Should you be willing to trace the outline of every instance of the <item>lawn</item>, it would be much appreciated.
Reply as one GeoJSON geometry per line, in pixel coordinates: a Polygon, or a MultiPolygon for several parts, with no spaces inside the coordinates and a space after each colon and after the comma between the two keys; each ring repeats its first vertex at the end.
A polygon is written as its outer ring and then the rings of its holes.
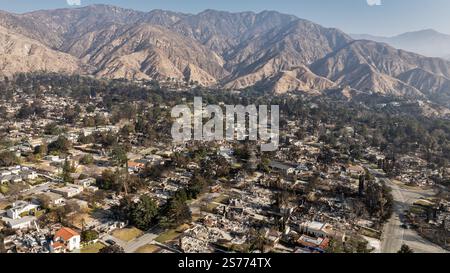
{"type": "Polygon", "coordinates": [[[46,179],[39,177],[36,179],[28,182],[28,183],[33,186],[39,185],[47,181],[46,180],[46,179]]]}
{"type": "Polygon", "coordinates": [[[368,237],[378,239],[380,239],[381,236],[382,235],[374,231],[368,229],[362,228],[361,230],[361,234],[368,237]]]}
{"type": "Polygon", "coordinates": [[[81,253],[99,253],[100,250],[106,246],[98,241],[97,243],[91,244],[81,249],[81,253]]]}
{"type": "Polygon", "coordinates": [[[220,205],[216,203],[211,203],[207,205],[206,208],[206,212],[208,212],[213,213],[215,209],[220,205]]]}
{"type": "Polygon", "coordinates": [[[142,231],[138,229],[133,227],[134,228],[127,228],[116,230],[112,233],[112,237],[113,236],[123,241],[124,241],[128,242],[133,240],[142,235],[143,233],[142,231]]]}
{"type": "Polygon", "coordinates": [[[223,194],[219,196],[214,199],[213,202],[219,203],[223,203],[230,198],[228,197],[230,196],[223,194]]]}
{"type": "Polygon", "coordinates": [[[178,230],[173,229],[165,232],[156,238],[155,241],[162,243],[163,243],[174,240],[176,238],[182,234],[176,231],[178,230]]]}
{"type": "Polygon", "coordinates": [[[153,253],[160,249],[161,248],[155,245],[149,244],[147,245],[145,245],[136,250],[135,253],[153,253]]]}
{"type": "Polygon", "coordinates": [[[188,224],[184,224],[178,227],[179,228],[169,230],[163,233],[156,238],[155,241],[162,243],[165,243],[173,240],[180,236],[183,232],[189,228],[189,226],[188,224]]]}
{"type": "Polygon", "coordinates": [[[5,194],[7,193],[9,189],[7,185],[0,185],[0,193],[5,194]]]}
{"type": "Polygon", "coordinates": [[[211,201],[207,206],[207,211],[209,212],[213,212],[215,208],[216,208],[220,205],[218,204],[224,204],[229,198],[229,196],[227,195],[222,194],[211,201]]]}

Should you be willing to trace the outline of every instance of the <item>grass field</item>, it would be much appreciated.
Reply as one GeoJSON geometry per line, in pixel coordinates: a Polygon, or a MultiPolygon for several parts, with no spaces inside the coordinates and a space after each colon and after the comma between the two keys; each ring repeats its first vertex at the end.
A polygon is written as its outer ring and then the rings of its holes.
{"type": "Polygon", "coordinates": [[[165,243],[173,240],[180,236],[185,230],[189,228],[189,225],[185,224],[184,224],[175,229],[172,229],[165,232],[156,238],[155,241],[162,243],[165,243]]]}
{"type": "Polygon", "coordinates": [[[160,249],[161,248],[155,245],[148,244],[148,245],[143,246],[136,250],[135,253],[153,253],[160,249]]]}
{"type": "Polygon", "coordinates": [[[0,185],[0,193],[5,194],[7,193],[9,189],[7,185],[0,185]]]}
{"type": "Polygon", "coordinates": [[[208,212],[213,212],[214,210],[214,209],[218,207],[220,203],[223,203],[230,198],[229,197],[228,195],[221,194],[221,195],[212,200],[212,202],[208,204],[206,209],[207,209],[208,212]]]}
{"type": "Polygon", "coordinates": [[[81,253],[98,253],[101,249],[105,247],[105,245],[99,242],[97,242],[97,243],[89,245],[81,249],[81,253]]]}
{"type": "Polygon", "coordinates": [[[120,229],[113,232],[112,235],[113,236],[123,241],[129,242],[142,235],[143,233],[142,231],[136,228],[123,228],[125,229],[120,229]]]}

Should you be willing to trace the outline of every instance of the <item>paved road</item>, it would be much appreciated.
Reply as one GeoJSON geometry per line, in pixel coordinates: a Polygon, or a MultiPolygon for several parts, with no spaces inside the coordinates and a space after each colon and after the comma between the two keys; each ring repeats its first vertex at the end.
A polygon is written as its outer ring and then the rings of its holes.
{"type": "Polygon", "coordinates": [[[141,247],[150,244],[155,244],[155,243],[154,239],[158,237],[158,234],[154,233],[153,234],[151,230],[137,238],[128,242],[126,241],[121,240],[109,234],[107,234],[103,235],[100,239],[101,242],[107,245],[106,241],[111,240],[115,242],[124,249],[125,253],[133,253],[141,247]]]}
{"type": "MultiPolygon", "coordinates": [[[[417,253],[446,253],[448,252],[439,246],[428,241],[420,236],[416,231],[409,229],[405,229],[401,227],[402,223],[400,217],[404,212],[404,211],[409,209],[412,204],[419,199],[434,196],[435,192],[432,190],[416,189],[399,185],[393,182],[389,179],[384,178],[383,180],[392,190],[392,194],[394,199],[393,214],[389,221],[385,224],[381,241],[381,253],[397,253],[403,244],[406,244],[417,253]]],[[[380,175],[381,174],[369,169],[372,173],[380,175]]]]}
{"type": "Polygon", "coordinates": [[[158,235],[157,234],[149,233],[145,233],[145,234],[127,243],[125,247],[124,246],[125,253],[133,253],[139,249],[139,248],[149,244],[154,244],[154,239],[158,237],[158,235]]]}
{"type": "Polygon", "coordinates": [[[394,201],[393,208],[393,214],[389,220],[384,226],[381,241],[381,253],[397,253],[403,244],[407,244],[409,246],[417,253],[447,253],[447,251],[435,244],[421,237],[416,231],[409,229],[405,229],[401,227],[402,224],[400,216],[404,214],[404,211],[409,209],[413,203],[419,199],[435,196],[435,191],[433,190],[418,189],[397,184],[386,178],[384,172],[372,169],[367,165],[366,167],[371,173],[384,182],[391,188],[394,201]]]}

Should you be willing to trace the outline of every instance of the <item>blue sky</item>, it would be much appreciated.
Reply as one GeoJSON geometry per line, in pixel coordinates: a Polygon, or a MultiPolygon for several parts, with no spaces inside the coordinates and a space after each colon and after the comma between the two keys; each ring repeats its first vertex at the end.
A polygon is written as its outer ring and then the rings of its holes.
{"type": "Polygon", "coordinates": [[[366,33],[376,35],[394,35],[409,31],[432,28],[444,33],[450,34],[450,0],[445,0],[0,0],[0,9],[20,13],[40,9],[46,9],[68,7],[67,1],[81,1],[82,6],[97,3],[110,4],[128,8],[146,11],[154,9],[164,9],[192,13],[196,13],[206,9],[214,9],[230,11],[251,11],[274,10],[295,15],[329,27],[337,27],[349,33],[366,33]],[[368,5],[367,1],[376,3],[381,1],[381,5],[368,5]]]}

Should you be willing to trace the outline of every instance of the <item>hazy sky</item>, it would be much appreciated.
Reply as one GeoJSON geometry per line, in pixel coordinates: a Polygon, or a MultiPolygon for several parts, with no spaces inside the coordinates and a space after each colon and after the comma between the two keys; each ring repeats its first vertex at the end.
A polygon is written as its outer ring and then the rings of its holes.
{"type": "Polygon", "coordinates": [[[0,9],[20,13],[40,9],[46,9],[66,7],[71,7],[68,3],[76,4],[80,2],[82,6],[97,3],[110,4],[128,8],[146,11],[154,9],[164,9],[192,13],[196,13],[206,9],[214,9],[230,11],[251,11],[274,10],[295,15],[329,27],[337,27],[349,33],[365,33],[377,35],[395,35],[404,32],[432,28],[444,33],[450,34],[450,0],[445,0],[0,0],[0,9]]]}

